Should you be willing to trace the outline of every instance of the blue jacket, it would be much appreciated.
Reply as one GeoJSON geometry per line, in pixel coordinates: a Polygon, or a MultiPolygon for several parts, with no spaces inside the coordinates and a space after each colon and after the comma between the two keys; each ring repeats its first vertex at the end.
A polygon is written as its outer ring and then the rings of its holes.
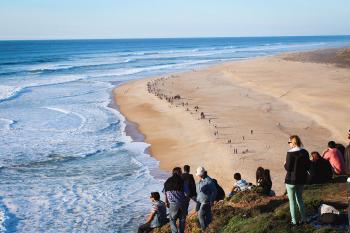
{"type": "Polygon", "coordinates": [[[214,202],[217,194],[217,191],[216,186],[212,179],[208,176],[207,175],[204,179],[200,180],[198,184],[197,185],[197,201],[201,203],[202,204],[213,202],[214,202]]]}

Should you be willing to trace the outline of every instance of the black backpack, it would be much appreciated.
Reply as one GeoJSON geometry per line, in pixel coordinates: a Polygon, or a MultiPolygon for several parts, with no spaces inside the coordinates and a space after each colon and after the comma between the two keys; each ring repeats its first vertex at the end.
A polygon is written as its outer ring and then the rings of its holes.
{"type": "Polygon", "coordinates": [[[216,179],[212,179],[215,184],[217,190],[217,194],[215,200],[216,201],[224,200],[225,196],[225,193],[223,189],[218,183],[216,179]]]}

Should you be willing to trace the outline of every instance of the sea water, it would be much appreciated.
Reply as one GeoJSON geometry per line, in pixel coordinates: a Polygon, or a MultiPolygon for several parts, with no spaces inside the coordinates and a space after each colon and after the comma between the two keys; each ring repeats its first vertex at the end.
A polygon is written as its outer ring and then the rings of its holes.
{"type": "Polygon", "coordinates": [[[145,150],[150,145],[135,141],[125,133],[126,124],[125,119],[112,104],[112,88],[129,80],[199,68],[224,61],[242,59],[275,54],[282,52],[332,47],[345,46],[350,44],[350,36],[321,37],[271,37],[249,38],[151,39],[115,40],[69,40],[35,41],[0,41],[0,232],[135,232],[138,225],[142,223],[150,209],[149,192],[162,190],[162,184],[167,174],[156,176],[152,174],[162,174],[158,170],[158,162],[150,157],[145,150]]]}

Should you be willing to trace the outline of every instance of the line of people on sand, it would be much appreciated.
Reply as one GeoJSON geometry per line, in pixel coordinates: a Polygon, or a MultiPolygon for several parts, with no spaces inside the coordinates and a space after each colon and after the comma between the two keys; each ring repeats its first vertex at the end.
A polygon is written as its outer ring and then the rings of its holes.
{"type": "MultiPolygon", "coordinates": [[[[168,79],[163,77],[150,81],[147,82],[147,89],[148,93],[155,95],[157,97],[162,100],[164,99],[172,105],[175,103],[177,107],[176,103],[179,104],[179,102],[174,102],[174,101],[183,99],[183,97],[182,97],[178,94],[174,96],[167,95],[164,90],[164,81],[168,79]]],[[[215,127],[214,135],[218,140],[219,138],[219,131],[217,128],[217,126],[211,118],[208,118],[208,120],[209,124],[213,123],[214,129],[215,127]]],[[[181,102],[182,107],[186,107],[186,111],[190,112],[192,115],[193,113],[188,106],[190,104],[187,102],[181,102]]],[[[207,119],[207,115],[203,112],[200,112],[200,118],[197,118],[201,120],[207,119]]],[[[196,104],[193,108],[194,112],[199,112],[200,107],[196,104]]],[[[244,149],[239,153],[243,154],[244,154],[248,153],[248,149],[244,149]]],[[[238,149],[234,148],[233,154],[239,154],[238,149]]],[[[230,144],[232,143],[232,139],[228,139],[226,144],[230,144]]],[[[252,128],[251,128],[250,133],[252,136],[254,132],[252,128]]],[[[241,137],[243,141],[245,140],[245,136],[241,137]]]]}

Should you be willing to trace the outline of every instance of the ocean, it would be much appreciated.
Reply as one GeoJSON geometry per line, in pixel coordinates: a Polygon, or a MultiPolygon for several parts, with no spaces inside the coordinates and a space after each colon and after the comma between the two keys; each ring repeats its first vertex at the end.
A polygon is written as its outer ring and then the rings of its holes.
{"type": "Polygon", "coordinates": [[[126,124],[125,119],[114,106],[112,92],[114,87],[131,80],[200,68],[226,61],[243,59],[276,54],[283,52],[350,46],[350,36],[314,36],[312,37],[268,37],[222,38],[156,39],[82,40],[14,41],[0,41],[0,232],[124,232],[135,232],[139,224],[143,223],[151,207],[149,197],[151,191],[161,191],[164,180],[168,174],[159,170],[158,162],[147,154],[148,144],[134,140],[125,132],[126,124]]]}

